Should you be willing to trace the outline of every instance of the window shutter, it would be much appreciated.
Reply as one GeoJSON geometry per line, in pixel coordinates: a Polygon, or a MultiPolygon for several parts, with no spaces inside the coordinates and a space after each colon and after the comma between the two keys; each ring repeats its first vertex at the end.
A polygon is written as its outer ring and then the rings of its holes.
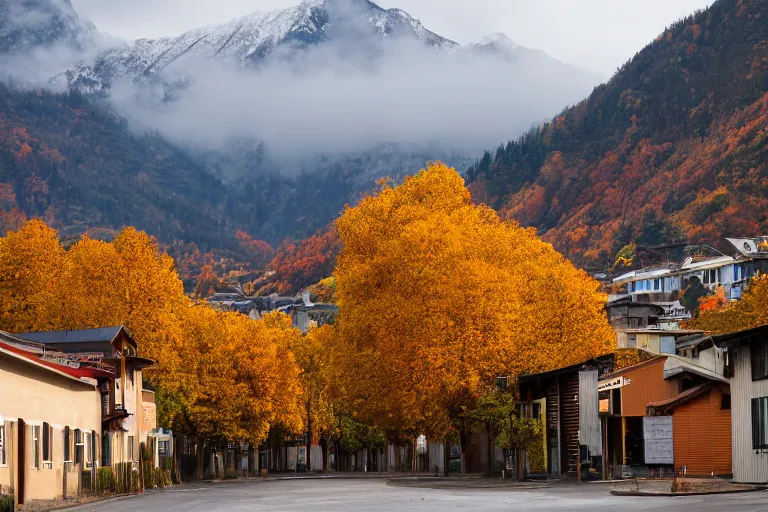
{"type": "Polygon", "coordinates": [[[97,438],[96,433],[95,431],[91,431],[91,461],[94,466],[96,465],[97,457],[96,459],[97,449],[96,447],[97,443],[97,438]]]}
{"type": "Polygon", "coordinates": [[[71,461],[70,450],[70,428],[65,425],[63,433],[63,445],[64,461],[71,461]]]}

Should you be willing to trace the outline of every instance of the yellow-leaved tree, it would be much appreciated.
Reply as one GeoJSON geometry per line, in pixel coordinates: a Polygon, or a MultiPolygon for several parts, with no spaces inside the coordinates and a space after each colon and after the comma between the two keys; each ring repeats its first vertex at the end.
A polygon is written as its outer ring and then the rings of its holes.
{"type": "Polygon", "coordinates": [[[422,432],[433,438],[455,438],[459,416],[494,386],[496,377],[545,370],[572,364],[614,349],[615,337],[604,312],[605,296],[598,291],[598,283],[537,237],[535,231],[501,219],[490,207],[473,205],[463,181],[456,171],[438,162],[395,187],[382,183],[377,192],[345,211],[336,223],[343,246],[336,268],[336,298],[341,312],[337,327],[339,336],[337,358],[357,414],[381,427],[408,432],[422,432]]]}
{"type": "Polygon", "coordinates": [[[138,343],[140,355],[157,361],[155,367],[145,371],[144,379],[157,390],[159,423],[181,434],[195,437],[198,447],[226,440],[247,440],[257,444],[265,439],[270,428],[277,426],[291,433],[300,433],[304,424],[300,370],[291,351],[301,337],[286,314],[272,314],[258,322],[238,314],[215,311],[206,304],[197,304],[185,295],[172,258],[162,252],[154,238],[133,228],[126,228],[111,242],[83,238],[66,250],[61,244],[57,232],[38,220],[32,220],[0,239],[0,329],[12,332],[40,330],[66,330],[125,325],[138,343]]]}

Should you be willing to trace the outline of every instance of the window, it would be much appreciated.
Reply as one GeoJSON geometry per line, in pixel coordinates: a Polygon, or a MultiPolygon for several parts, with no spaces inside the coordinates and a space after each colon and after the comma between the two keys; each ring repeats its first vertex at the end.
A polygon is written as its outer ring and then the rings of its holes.
{"type": "Polygon", "coordinates": [[[731,395],[729,394],[722,394],[721,406],[721,410],[730,410],[731,408],[731,395]]]}
{"type": "Polygon", "coordinates": [[[753,449],[764,449],[768,448],[768,397],[762,397],[758,398],[752,398],[751,403],[752,439],[753,449]]]}
{"type": "Polygon", "coordinates": [[[90,433],[86,432],[84,435],[83,449],[84,457],[85,467],[92,467],[92,442],[90,433]]]}
{"type": "Polygon", "coordinates": [[[0,466],[6,465],[5,439],[5,426],[0,421],[0,466]]]}
{"type": "Polygon", "coordinates": [[[768,342],[763,341],[763,342],[753,344],[750,346],[751,360],[752,380],[759,380],[768,378],[768,342]]]}
{"type": "Polygon", "coordinates": [[[53,461],[52,431],[52,427],[48,423],[44,423],[42,429],[42,455],[44,466],[48,462],[47,467],[52,467],[50,463],[53,461]]]}
{"type": "Polygon", "coordinates": [[[74,452],[75,458],[74,462],[77,464],[83,463],[83,444],[82,433],[80,429],[74,429],[74,452]]]}
{"type": "Polygon", "coordinates": [[[33,464],[32,469],[39,469],[40,465],[40,442],[41,426],[33,426],[32,429],[33,457],[32,462],[33,464]]]}
{"type": "Polygon", "coordinates": [[[170,442],[168,441],[159,441],[158,444],[158,452],[159,456],[169,456],[170,454],[170,442]]]}
{"type": "Polygon", "coordinates": [[[654,279],[653,282],[653,290],[655,291],[659,291],[661,288],[661,279],[654,279]]]}
{"type": "Polygon", "coordinates": [[[127,450],[128,456],[128,461],[134,461],[134,436],[129,436],[127,437],[128,441],[128,452],[127,450]]]}

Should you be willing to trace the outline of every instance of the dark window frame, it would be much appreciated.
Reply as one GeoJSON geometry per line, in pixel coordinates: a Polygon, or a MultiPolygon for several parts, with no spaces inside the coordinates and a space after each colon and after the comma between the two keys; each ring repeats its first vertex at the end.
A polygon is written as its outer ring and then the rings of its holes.
{"type": "Polygon", "coordinates": [[[752,447],[756,450],[768,449],[768,397],[751,398],[751,415],[752,437],[752,447]]]}
{"type": "Polygon", "coordinates": [[[753,343],[750,347],[750,363],[752,380],[756,381],[768,379],[768,340],[757,343],[753,343]]]}

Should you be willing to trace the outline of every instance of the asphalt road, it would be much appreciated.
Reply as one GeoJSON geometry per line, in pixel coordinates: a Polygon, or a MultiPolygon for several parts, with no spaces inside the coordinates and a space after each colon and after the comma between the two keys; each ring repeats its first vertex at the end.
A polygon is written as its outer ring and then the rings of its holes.
{"type": "Polygon", "coordinates": [[[148,493],[141,496],[88,505],[78,508],[79,512],[188,511],[261,511],[280,512],[361,511],[433,511],[438,512],[458,510],[470,512],[566,510],[573,511],[618,511],[622,512],[673,509],[677,512],[688,511],[753,511],[768,512],[768,492],[756,492],[722,495],[653,498],[645,497],[618,497],[610,494],[610,484],[556,485],[550,488],[533,490],[487,489],[462,490],[458,489],[426,489],[388,486],[383,479],[360,479],[326,478],[325,479],[240,481],[181,486],[148,493]]]}

